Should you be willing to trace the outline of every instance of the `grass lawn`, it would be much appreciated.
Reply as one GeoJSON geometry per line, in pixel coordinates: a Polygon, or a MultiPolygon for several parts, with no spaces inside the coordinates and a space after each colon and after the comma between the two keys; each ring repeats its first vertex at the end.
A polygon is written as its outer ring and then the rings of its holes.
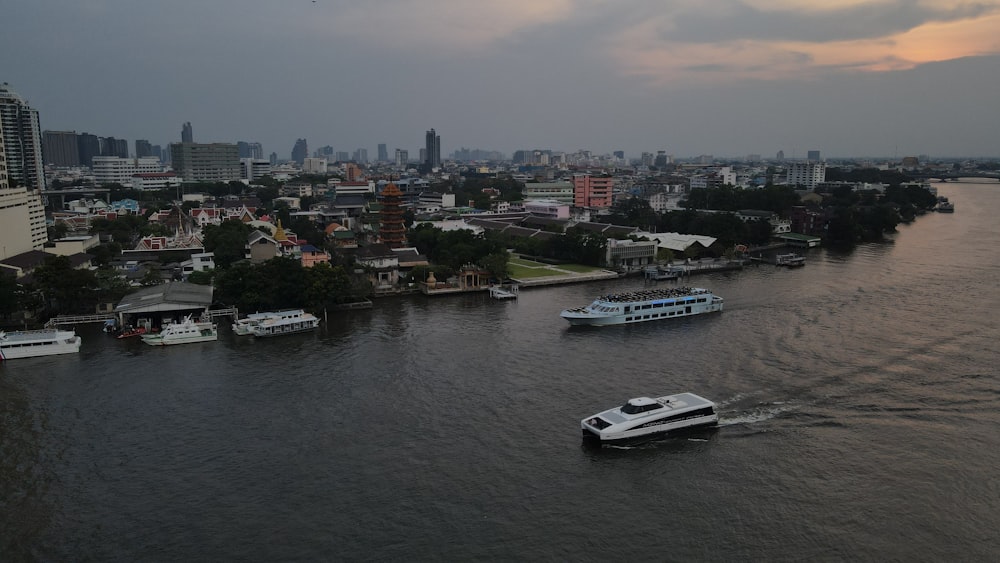
{"type": "Polygon", "coordinates": [[[511,277],[519,279],[559,275],[566,275],[566,272],[581,273],[588,273],[602,270],[599,268],[575,264],[566,264],[556,266],[532,261],[519,258],[511,258],[508,263],[511,277]]]}
{"type": "Polygon", "coordinates": [[[523,279],[537,277],[542,277],[562,274],[562,272],[550,269],[550,268],[544,265],[539,265],[543,267],[529,267],[522,265],[509,262],[508,267],[510,277],[517,279],[523,279]]]}

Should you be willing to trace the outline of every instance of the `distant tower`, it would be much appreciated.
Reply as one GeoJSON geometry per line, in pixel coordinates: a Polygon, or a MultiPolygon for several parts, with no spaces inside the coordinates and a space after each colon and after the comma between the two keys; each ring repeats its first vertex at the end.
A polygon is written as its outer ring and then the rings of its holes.
{"type": "Polygon", "coordinates": [[[807,160],[811,162],[819,162],[821,154],[819,150],[808,150],[807,153],[807,160]]]}
{"type": "Polygon", "coordinates": [[[182,132],[181,139],[183,143],[193,143],[193,131],[192,126],[190,122],[185,122],[182,127],[182,132]]]}
{"type": "Polygon", "coordinates": [[[0,133],[3,137],[4,143],[8,180],[11,185],[16,184],[29,190],[45,189],[44,167],[42,149],[42,137],[39,126],[38,111],[32,108],[17,94],[10,89],[6,82],[0,85],[0,133]]]}
{"type": "Polygon", "coordinates": [[[784,161],[785,159],[785,155],[783,150],[779,150],[776,155],[776,160],[780,161],[784,161]]]}
{"type": "Polygon", "coordinates": [[[301,138],[296,141],[291,153],[292,160],[299,164],[300,166],[304,163],[304,159],[308,157],[309,153],[306,139],[301,138]]]}
{"type": "Polygon", "coordinates": [[[403,195],[395,184],[390,182],[383,189],[381,193],[382,207],[380,213],[380,218],[379,239],[390,248],[401,248],[405,243],[405,229],[401,201],[403,195]]]}
{"type": "Polygon", "coordinates": [[[434,168],[439,167],[441,163],[440,140],[440,136],[436,134],[435,130],[433,128],[425,133],[425,165],[429,168],[434,168]]]}
{"type": "Polygon", "coordinates": [[[378,155],[377,160],[380,162],[388,162],[388,156],[387,145],[384,143],[380,143],[377,148],[378,150],[378,155]]]}
{"type": "MultiPolygon", "coordinates": [[[[153,156],[153,148],[151,143],[148,140],[138,139],[135,142],[135,156],[138,158],[153,156]]],[[[159,159],[159,154],[154,155],[159,159]]]]}

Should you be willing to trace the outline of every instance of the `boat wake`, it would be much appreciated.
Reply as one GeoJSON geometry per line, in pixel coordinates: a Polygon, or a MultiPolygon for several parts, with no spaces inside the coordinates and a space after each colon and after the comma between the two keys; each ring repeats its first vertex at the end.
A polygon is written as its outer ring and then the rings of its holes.
{"type": "Polygon", "coordinates": [[[728,414],[724,415],[720,412],[720,418],[717,426],[721,427],[740,425],[749,425],[773,419],[785,413],[795,410],[795,406],[787,404],[783,402],[775,402],[761,405],[755,409],[749,412],[728,414]]]}

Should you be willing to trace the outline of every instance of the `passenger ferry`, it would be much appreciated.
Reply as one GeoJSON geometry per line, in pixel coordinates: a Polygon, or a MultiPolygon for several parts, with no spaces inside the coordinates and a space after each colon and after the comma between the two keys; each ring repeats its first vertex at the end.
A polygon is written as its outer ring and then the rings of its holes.
{"type": "Polygon", "coordinates": [[[253,313],[242,319],[238,319],[232,323],[231,328],[236,335],[242,336],[253,335],[253,328],[265,320],[277,314],[273,312],[256,312],[258,313],[253,313]]]}
{"type": "Polygon", "coordinates": [[[160,332],[143,334],[141,338],[146,344],[159,346],[214,341],[218,339],[217,326],[211,322],[194,321],[189,314],[182,322],[168,325],[160,332]]]}
{"type": "Polygon", "coordinates": [[[291,310],[273,313],[252,327],[252,334],[256,337],[270,337],[308,331],[316,329],[320,322],[317,317],[302,310],[291,310]]]}
{"type": "Polygon", "coordinates": [[[610,409],[581,420],[582,435],[585,440],[594,440],[603,444],[630,441],[638,439],[646,439],[692,429],[717,426],[718,418],[714,402],[692,393],[683,393],[656,398],[642,397],[629,399],[624,405],[610,409]]]}
{"type": "Polygon", "coordinates": [[[0,331],[0,360],[45,356],[78,352],[82,343],[82,338],[75,334],[75,330],[45,329],[37,330],[8,332],[0,331]]]}
{"type": "Polygon", "coordinates": [[[682,287],[680,288],[659,288],[598,297],[593,303],[584,307],[564,310],[559,315],[574,325],[609,325],[633,323],[679,317],[721,311],[723,307],[723,298],[712,294],[710,290],[699,288],[682,287]]]}
{"type": "Polygon", "coordinates": [[[775,256],[775,265],[791,268],[801,267],[805,265],[805,257],[799,255],[795,253],[789,253],[785,254],[780,254],[775,256]]]}

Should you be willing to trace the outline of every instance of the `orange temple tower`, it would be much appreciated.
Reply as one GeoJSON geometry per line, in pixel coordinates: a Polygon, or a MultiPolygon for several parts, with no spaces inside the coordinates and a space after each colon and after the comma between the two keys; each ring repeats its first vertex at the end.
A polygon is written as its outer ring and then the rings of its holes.
{"type": "Polygon", "coordinates": [[[382,206],[380,213],[380,220],[379,239],[390,248],[399,248],[405,245],[405,230],[402,205],[402,194],[394,183],[389,182],[381,192],[382,206]]]}

